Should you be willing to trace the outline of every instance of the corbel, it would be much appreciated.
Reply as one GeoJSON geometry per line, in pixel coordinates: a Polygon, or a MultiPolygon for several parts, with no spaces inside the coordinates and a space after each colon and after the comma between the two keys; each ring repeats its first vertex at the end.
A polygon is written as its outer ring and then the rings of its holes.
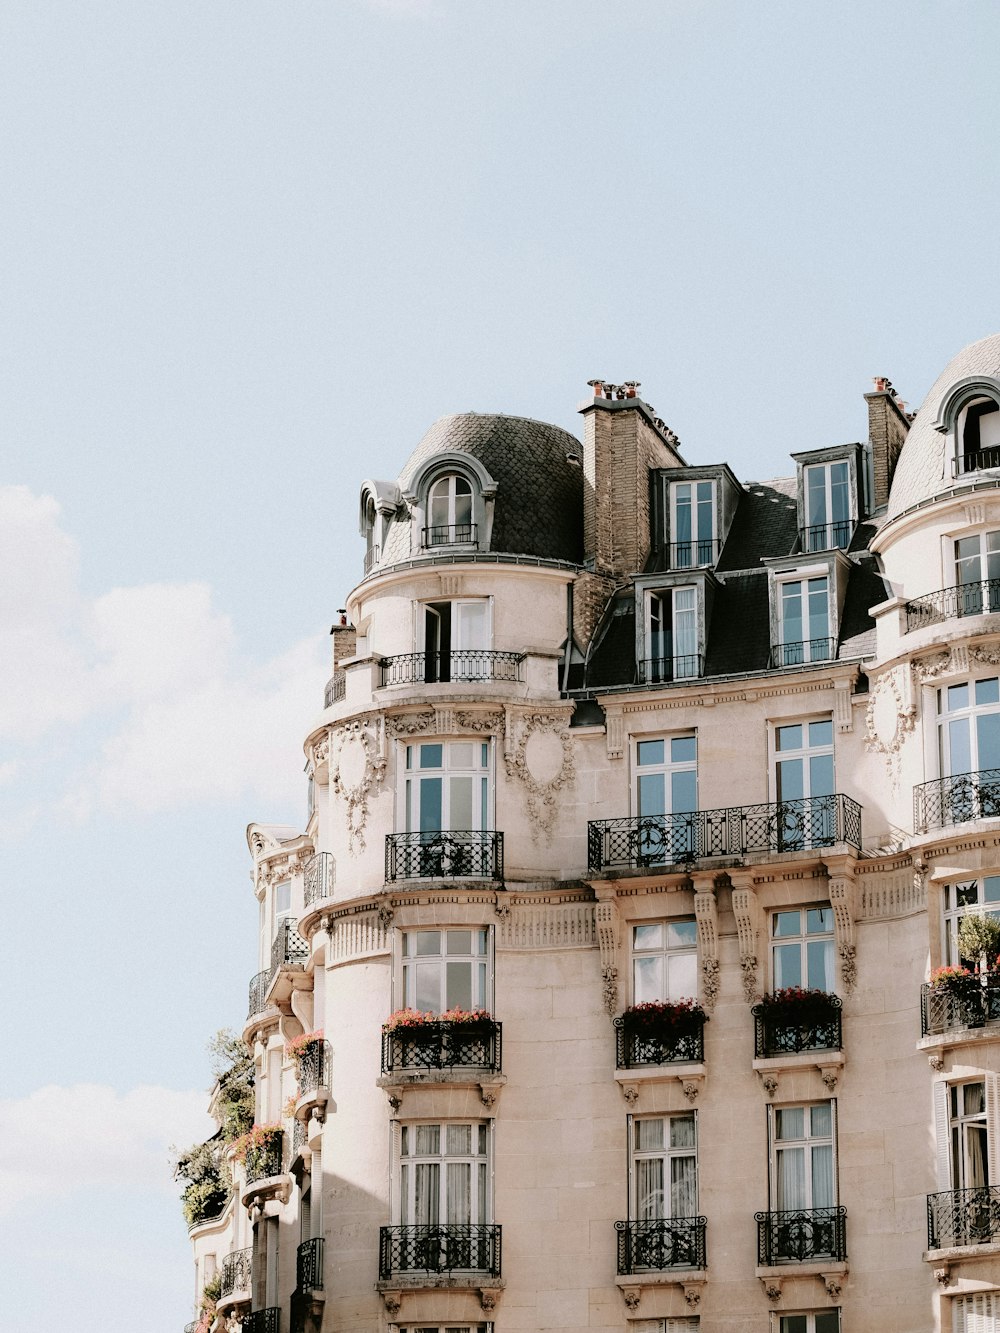
{"type": "Polygon", "coordinates": [[[482,493],[484,508],[485,530],[485,549],[490,549],[493,524],[494,520],[495,500],[498,487],[494,484],[483,486],[482,493]]]}
{"type": "Polygon", "coordinates": [[[604,1007],[612,1018],[618,1008],[618,971],[619,915],[617,902],[611,889],[609,896],[598,898],[595,911],[595,921],[600,953],[604,1007]]]}
{"type": "Polygon", "coordinates": [[[730,879],[733,885],[732,906],[737,927],[741,966],[743,974],[744,997],[748,1005],[754,1005],[760,997],[757,979],[757,947],[761,926],[761,909],[753,884],[752,873],[735,871],[730,871],[730,879]]]}
{"type": "Polygon", "coordinates": [[[700,1304],[702,1293],[705,1283],[702,1281],[687,1281],[683,1283],[683,1290],[685,1302],[692,1310],[697,1310],[700,1304]]]}
{"type": "Polygon", "coordinates": [[[606,752],[609,759],[621,758],[624,754],[625,742],[625,734],[624,715],[621,709],[609,707],[606,712],[606,752]]]}
{"type": "Polygon", "coordinates": [[[854,926],[857,913],[854,871],[855,860],[852,856],[828,857],[824,864],[828,875],[828,893],[834,918],[835,937],[841,964],[841,976],[845,992],[850,995],[857,982],[856,951],[854,926]]]}
{"type": "Polygon", "coordinates": [[[694,881],[694,906],[697,929],[702,978],[702,993],[705,1009],[710,1012],[714,1009],[718,994],[719,983],[718,936],[718,908],[716,894],[717,880],[714,876],[707,880],[703,877],[696,877],[694,881]]]}
{"type": "Polygon", "coordinates": [[[836,1298],[841,1295],[843,1282],[843,1274],[838,1272],[836,1273],[822,1273],[820,1276],[827,1294],[830,1298],[836,1298]]]}
{"type": "Polygon", "coordinates": [[[782,1297],[782,1278],[773,1276],[760,1277],[760,1279],[765,1295],[769,1301],[776,1303],[781,1301],[782,1297]]]}
{"type": "Polygon", "coordinates": [[[399,1291],[384,1291],[382,1294],[384,1306],[390,1318],[395,1319],[401,1308],[401,1302],[402,1293],[399,1291]]]}
{"type": "Polygon", "coordinates": [[[851,691],[853,684],[853,680],[841,680],[835,683],[834,694],[834,716],[838,733],[850,732],[853,727],[853,713],[851,699],[851,691]]]}
{"type": "Polygon", "coordinates": [[[623,1286],[621,1288],[623,1299],[627,1308],[631,1311],[637,1310],[639,1306],[641,1298],[641,1287],[637,1286],[623,1286]]]}

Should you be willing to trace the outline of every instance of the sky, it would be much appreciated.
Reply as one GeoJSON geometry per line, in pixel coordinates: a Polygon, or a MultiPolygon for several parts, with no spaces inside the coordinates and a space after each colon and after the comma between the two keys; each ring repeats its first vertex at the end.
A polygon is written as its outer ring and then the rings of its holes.
{"type": "Polygon", "coordinates": [[[886,374],[913,408],[957,349],[1000,328],[999,9],[994,0],[490,0],[3,0],[0,21],[0,868],[8,915],[0,955],[10,1026],[0,1086],[0,1211],[5,1333],[57,1326],[72,1309],[74,1333],[99,1333],[140,1318],[145,1333],[179,1333],[193,1314],[193,1268],[169,1153],[207,1135],[208,1040],[220,1026],[241,1028],[258,946],[244,829],[253,820],[302,824],[305,812],[302,740],[321,712],[332,620],[362,571],[357,498],[364,477],[392,478],[435,418],[468,409],[537,417],[576,432],[588,379],[637,380],[692,464],[728,461],[743,481],[790,475],[789,452],[864,438],[871,377],[886,374]]]}

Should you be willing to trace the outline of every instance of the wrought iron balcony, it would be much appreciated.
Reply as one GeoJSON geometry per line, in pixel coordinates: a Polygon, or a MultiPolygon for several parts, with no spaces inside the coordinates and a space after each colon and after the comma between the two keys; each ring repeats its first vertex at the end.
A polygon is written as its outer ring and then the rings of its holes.
{"type": "Polygon", "coordinates": [[[275,1131],[262,1146],[249,1148],[246,1154],[245,1167],[246,1181],[248,1185],[260,1180],[280,1176],[283,1172],[283,1131],[275,1131]]]}
{"type": "Polygon", "coordinates": [[[720,543],[715,539],[688,539],[690,540],[668,543],[667,552],[670,570],[692,569],[714,565],[718,558],[720,543]]]}
{"type": "Polygon", "coordinates": [[[335,703],[343,700],[346,696],[346,673],[341,670],[335,672],[325,687],[324,698],[324,707],[328,708],[335,703]]]}
{"type": "Polygon", "coordinates": [[[842,520],[808,526],[799,529],[800,548],[804,552],[815,552],[834,549],[845,549],[850,543],[857,520],[853,519],[842,520]]]}
{"type": "Polygon", "coordinates": [[[320,1087],[330,1087],[332,1056],[331,1046],[328,1041],[318,1038],[303,1046],[297,1057],[298,1069],[298,1079],[300,1095],[304,1095],[320,1087]]]}
{"type": "Polygon", "coordinates": [[[373,545],[366,550],[364,561],[364,574],[367,576],[375,565],[379,563],[381,556],[380,545],[373,545]]]}
{"type": "Polygon", "coordinates": [[[304,905],[308,908],[318,901],[333,896],[335,880],[335,862],[331,853],[321,852],[314,855],[306,863],[304,869],[304,905]]]}
{"type": "Polygon", "coordinates": [[[404,1274],[445,1274],[465,1273],[497,1277],[501,1276],[501,1226],[494,1224],[468,1224],[443,1223],[426,1225],[411,1224],[380,1228],[379,1280],[389,1280],[404,1274]]]}
{"type": "Polygon", "coordinates": [[[461,831],[447,830],[386,834],[385,861],[385,877],[387,882],[403,879],[426,878],[474,878],[503,880],[503,833],[492,831],[461,831]]]}
{"type": "Polygon", "coordinates": [[[677,656],[646,659],[640,659],[637,664],[639,684],[661,684],[697,678],[702,675],[702,658],[700,654],[690,654],[677,656]]]}
{"type": "Polygon", "coordinates": [[[1000,1022],[1000,968],[981,975],[974,975],[957,984],[953,981],[946,988],[925,983],[921,987],[921,1036],[936,1035],[964,1028],[980,1028],[991,1022],[1000,1022]]]}
{"type": "Polygon", "coordinates": [[[759,1212],[754,1216],[758,1226],[758,1265],[765,1266],[827,1259],[841,1261],[847,1258],[846,1235],[846,1208],[839,1206],[822,1208],[759,1212]]]}
{"type": "Polygon", "coordinates": [[[248,1018],[252,1017],[266,1009],[266,997],[272,974],[269,968],[253,976],[249,986],[249,997],[248,1018]]]}
{"type": "Polygon", "coordinates": [[[199,1321],[192,1321],[184,1326],[184,1333],[195,1333],[199,1321]]]}
{"type": "Polygon", "coordinates": [[[296,1119],[292,1127],[291,1150],[291,1157],[293,1161],[301,1155],[307,1143],[307,1122],[302,1120],[296,1119]]]}
{"type": "Polygon", "coordinates": [[[475,1024],[446,1021],[430,1022],[382,1033],[382,1074],[389,1074],[451,1069],[473,1070],[479,1073],[500,1073],[502,1025],[490,1019],[475,1024]]]}
{"type": "Polygon", "coordinates": [[[447,524],[432,525],[422,528],[421,546],[426,549],[438,546],[465,544],[477,545],[477,524],[471,523],[447,524]]]}
{"type": "Polygon", "coordinates": [[[774,668],[811,664],[832,660],[836,655],[837,641],[832,638],[817,638],[804,641],[788,642],[772,645],[769,665],[774,668]]]}
{"type": "Polygon", "coordinates": [[[616,1034],[616,1061],[618,1069],[686,1062],[700,1063],[704,1061],[704,1019],[693,1020],[694,1031],[672,1033],[665,1027],[660,1029],[619,1016],[614,1019],[616,1034]]]}
{"type": "Polygon", "coordinates": [[[279,1333],[280,1319],[280,1307],[273,1307],[254,1311],[244,1316],[241,1325],[241,1333],[279,1333]]]}
{"type": "Polygon", "coordinates": [[[588,821],[588,864],[592,873],[610,869],[640,869],[655,865],[682,864],[706,857],[799,851],[844,843],[861,849],[861,806],[841,793],[822,796],[722,809],[588,821]]]}
{"type": "Polygon", "coordinates": [[[918,832],[1000,816],[1000,769],[987,769],[933,780],[914,787],[914,828],[918,832]]]}
{"type": "Polygon", "coordinates": [[[221,1270],[220,1289],[220,1298],[232,1296],[238,1293],[249,1293],[251,1289],[252,1273],[252,1246],[244,1249],[232,1252],[224,1257],[221,1270]]]}
{"type": "Polygon", "coordinates": [[[297,1251],[297,1287],[299,1291],[323,1290],[323,1251],[324,1245],[322,1237],[316,1237],[299,1244],[297,1251]]]}
{"type": "Polygon", "coordinates": [[[638,1272],[671,1269],[700,1270],[706,1267],[706,1218],[694,1217],[638,1221],[616,1221],[619,1276],[638,1272]]]}
{"type": "Polygon", "coordinates": [[[970,452],[959,454],[954,461],[954,471],[956,476],[963,475],[968,472],[1000,468],[1000,447],[992,446],[970,452]]]}
{"type": "Polygon", "coordinates": [[[444,652],[422,652],[392,656],[381,660],[381,687],[409,684],[461,683],[475,681],[495,681],[520,682],[522,678],[522,666],[525,655],[517,652],[480,649],[469,649],[444,652]]]}
{"type": "Polygon", "coordinates": [[[964,617],[1000,612],[1000,579],[988,579],[955,586],[932,592],[907,602],[905,608],[905,633],[964,617]]]}
{"type": "Polygon", "coordinates": [[[278,930],[272,943],[271,958],[271,973],[272,979],[282,965],[300,965],[309,957],[309,945],[298,932],[294,921],[286,919],[279,923],[278,930]]]}
{"type": "Polygon", "coordinates": [[[978,1188],[941,1192],[927,1196],[928,1249],[933,1250],[1000,1242],[1000,1186],[985,1186],[978,1188]]]}
{"type": "Polygon", "coordinates": [[[751,1009],[755,1025],[755,1056],[760,1059],[808,1051],[840,1051],[842,1047],[842,1003],[838,997],[829,994],[819,1006],[806,998],[799,1007],[787,1006],[788,1013],[778,1013],[759,1003],[751,1009]]]}

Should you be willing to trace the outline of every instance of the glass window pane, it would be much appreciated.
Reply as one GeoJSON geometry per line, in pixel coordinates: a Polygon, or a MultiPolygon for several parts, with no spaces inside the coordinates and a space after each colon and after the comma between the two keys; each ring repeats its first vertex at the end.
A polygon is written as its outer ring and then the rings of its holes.
{"type": "Polygon", "coordinates": [[[695,921],[673,921],[666,924],[668,942],[671,947],[695,947],[697,940],[697,925],[695,921]]]}
{"type": "Polygon", "coordinates": [[[1000,902],[1000,876],[987,876],[984,881],[984,900],[987,902],[1000,902]]]}
{"type": "Polygon", "coordinates": [[[807,1316],[803,1314],[798,1314],[794,1315],[782,1315],[780,1321],[780,1333],[808,1333],[807,1328],[807,1316]]]}
{"type": "Polygon", "coordinates": [[[801,912],[797,911],[783,911],[774,913],[772,920],[774,937],[786,937],[800,934],[801,924],[801,912]]]}
{"type": "Polygon", "coordinates": [[[1000,680],[996,678],[989,678],[975,682],[975,698],[977,704],[994,704],[1000,702],[1000,680]]]}
{"type": "Polygon", "coordinates": [[[475,765],[474,756],[475,748],[474,743],[456,742],[450,745],[449,763],[452,768],[472,769],[475,765]]]}
{"type": "Polygon", "coordinates": [[[969,701],[969,688],[967,684],[961,684],[948,687],[946,692],[947,696],[947,711],[953,711],[968,707],[969,701]]]}
{"type": "Polygon", "coordinates": [[[660,923],[637,926],[633,928],[633,949],[661,948],[663,944],[664,925],[660,923]]]}
{"type": "Polygon", "coordinates": [[[800,945],[796,943],[777,946],[773,949],[774,960],[774,989],[781,989],[802,985],[802,955],[800,945]]]}
{"type": "Polygon", "coordinates": [[[993,712],[977,716],[977,771],[1000,768],[1000,712],[993,712]]]}
{"type": "Polygon", "coordinates": [[[652,773],[640,775],[637,782],[638,810],[638,815],[659,815],[665,813],[665,775],[661,773],[652,773]]]}
{"type": "Polygon", "coordinates": [[[811,748],[833,744],[832,719],[810,722],[808,726],[809,744],[811,748]]]}
{"type": "Polygon", "coordinates": [[[409,940],[413,942],[413,952],[417,955],[439,955],[441,951],[441,944],[440,931],[420,931],[408,935],[409,940]]]}
{"type": "Polygon", "coordinates": [[[960,908],[974,905],[978,903],[978,881],[972,881],[961,883],[955,886],[956,904],[960,908]]]}
{"type": "Polygon", "coordinates": [[[833,931],[833,919],[832,908],[811,908],[806,910],[806,934],[827,933],[833,931]]]}
{"type": "Polygon", "coordinates": [[[664,1124],[662,1118],[654,1119],[639,1119],[635,1121],[635,1143],[637,1151],[644,1151],[661,1150],[664,1145],[664,1124]]]}
{"type": "Polygon", "coordinates": [[[445,932],[446,952],[450,955],[469,955],[472,951],[472,932],[467,930],[450,930],[445,932]]]}
{"type": "Polygon", "coordinates": [[[448,962],[446,966],[446,979],[447,977],[445,1004],[447,1009],[458,1007],[467,1011],[473,1007],[472,986],[472,969],[469,962],[448,962]]]}
{"type": "Polygon", "coordinates": [[[804,768],[802,759],[786,759],[779,761],[776,765],[776,779],[777,797],[779,801],[798,800],[804,796],[804,768]]]}
{"type": "Polygon", "coordinates": [[[667,998],[664,985],[662,957],[654,955],[648,955],[634,958],[634,1003],[646,1003],[667,998]]]}
{"type": "Polygon", "coordinates": [[[834,767],[832,754],[810,756],[809,767],[809,796],[814,797],[822,797],[834,794],[834,767]]]}
{"type": "Polygon", "coordinates": [[[672,1116],[670,1123],[670,1144],[672,1148],[695,1147],[695,1121],[693,1115],[672,1116]]]}
{"type": "Polygon", "coordinates": [[[832,1133],[832,1111],[829,1103],[821,1103],[810,1108],[810,1135],[815,1138],[830,1137],[832,1133]]]}
{"type": "Polygon", "coordinates": [[[835,1310],[828,1310],[816,1314],[815,1319],[815,1333],[839,1333],[840,1326],[839,1315],[839,1311],[835,1310]]]}
{"type": "Polygon", "coordinates": [[[420,832],[438,831],[442,829],[443,784],[441,778],[425,778],[420,781],[419,793],[420,809],[420,832]]]}
{"type": "Polygon", "coordinates": [[[440,1151],[440,1124],[418,1124],[415,1128],[415,1153],[419,1155],[437,1155],[440,1151]]]}
{"type": "Polygon", "coordinates": [[[413,982],[412,1006],[423,1012],[438,1013],[442,1008],[440,963],[413,964],[409,972],[413,982]]]}
{"type": "Polygon", "coordinates": [[[472,1126],[468,1124],[448,1124],[446,1128],[446,1151],[449,1156],[470,1156],[472,1152],[472,1126]]]}
{"type": "Polygon", "coordinates": [[[801,1140],[804,1136],[804,1118],[805,1108],[801,1107],[775,1108],[775,1135],[777,1140],[801,1140]]]}
{"type": "Polygon", "coordinates": [[[972,771],[971,747],[969,729],[969,719],[963,718],[950,721],[947,728],[949,745],[948,776],[972,771]]]}
{"type": "MultiPolygon", "coordinates": [[[[473,818],[473,779],[468,776],[452,776],[449,785],[450,808],[447,827],[454,830],[472,830],[476,827],[473,818]]],[[[435,827],[443,829],[444,825],[439,824],[435,827]]]]}
{"type": "Polygon", "coordinates": [[[697,792],[696,775],[693,769],[671,773],[671,813],[679,813],[697,810],[697,792]]]}
{"type": "Polygon", "coordinates": [[[691,736],[687,737],[676,737],[670,739],[671,762],[694,762],[696,758],[696,737],[691,736]]]}
{"type": "Polygon", "coordinates": [[[433,744],[423,744],[419,747],[420,753],[419,767],[423,769],[443,767],[443,746],[439,743],[433,744]]]}
{"type": "Polygon", "coordinates": [[[679,1000],[683,998],[694,998],[697,993],[697,955],[693,952],[671,955],[668,960],[668,981],[664,998],[672,1000],[679,1000]]]}
{"type": "Polygon", "coordinates": [[[664,740],[654,740],[652,741],[640,741],[637,746],[637,760],[639,765],[660,764],[664,763],[664,740]]]}
{"type": "Polygon", "coordinates": [[[807,986],[812,989],[833,991],[833,941],[808,941],[807,946],[807,986]]]}

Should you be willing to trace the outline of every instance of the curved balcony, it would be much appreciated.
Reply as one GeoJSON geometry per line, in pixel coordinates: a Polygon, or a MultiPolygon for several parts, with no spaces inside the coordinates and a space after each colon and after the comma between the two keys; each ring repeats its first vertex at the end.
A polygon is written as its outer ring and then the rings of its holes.
{"type": "Polygon", "coordinates": [[[383,1075],[424,1074],[445,1070],[497,1074],[501,1071],[502,1025],[490,1019],[471,1024],[441,1020],[393,1030],[382,1033],[382,1071],[383,1075]]]}
{"type": "Polygon", "coordinates": [[[806,996],[798,1003],[776,1006],[757,1004],[751,1010],[755,1026],[755,1057],[768,1058],[805,1052],[838,1051],[842,1050],[842,1002],[835,995],[824,995],[821,1002],[806,996]]]}
{"type": "Polygon", "coordinates": [[[313,855],[306,863],[304,869],[304,905],[307,909],[320,901],[333,897],[335,882],[335,862],[331,853],[321,852],[313,855]]]}
{"type": "Polygon", "coordinates": [[[442,546],[459,545],[478,545],[477,524],[470,522],[453,524],[440,524],[424,527],[421,532],[421,547],[425,550],[442,546]]]}
{"type": "Polygon", "coordinates": [[[616,1221],[614,1225],[617,1233],[617,1270],[619,1275],[630,1275],[638,1272],[659,1271],[672,1269],[701,1270],[706,1267],[706,1217],[700,1216],[665,1219],[634,1221],[616,1221]]]}
{"type": "Polygon", "coordinates": [[[430,651],[392,656],[381,660],[381,688],[397,685],[461,683],[485,681],[521,682],[525,653],[479,649],[468,649],[443,652],[430,651]]]}
{"type": "Polygon", "coordinates": [[[342,669],[335,672],[326,685],[324,693],[324,707],[329,708],[335,703],[342,701],[346,696],[346,674],[342,669]]]}
{"type": "Polygon", "coordinates": [[[940,1192],[927,1196],[928,1250],[934,1250],[999,1243],[1000,1239],[1000,1186],[985,1186],[978,1188],[940,1192]]]}
{"type": "Polygon", "coordinates": [[[1000,612],[1000,579],[988,579],[937,590],[905,603],[905,634],[959,618],[1000,612]]]}
{"type": "Polygon", "coordinates": [[[244,1316],[241,1326],[241,1333],[280,1333],[280,1307],[272,1307],[254,1311],[244,1316]]]}
{"type": "Polygon", "coordinates": [[[409,1276],[452,1276],[466,1274],[473,1278],[480,1275],[499,1278],[501,1270],[501,1226],[494,1224],[470,1224],[442,1223],[426,1225],[411,1224],[380,1228],[379,1277],[383,1281],[409,1276]]]}
{"type": "Polygon", "coordinates": [[[988,769],[936,779],[914,787],[914,828],[918,834],[953,825],[1000,817],[1000,769],[988,769]]]}
{"type": "Polygon", "coordinates": [[[230,1305],[249,1300],[252,1287],[252,1246],[231,1253],[223,1257],[220,1280],[220,1294],[218,1304],[221,1310],[224,1305],[230,1305]]]}
{"type": "Polygon", "coordinates": [[[958,454],[954,460],[954,475],[958,477],[970,472],[1000,468],[1000,447],[994,446],[984,448],[958,454]]]}
{"type": "Polygon", "coordinates": [[[248,1018],[252,1018],[266,1009],[266,998],[270,983],[271,971],[269,967],[255,975],[249,984],[249,997],[248,1018]]]}
{"type": "Polygon", "coordinates": [[[759,1212],[754,1216],[758,1227],[758,1266],[769,1266],[825,1260],[843,1261],[847,1258],[846,1237],[846,1208],[840,1206],[820,1208],[759,1212]]]}
{"type": "Polygon", "coordinates": [[[701,1064],[704,1060],[704,1016],[694,1016],[686,1025],[691,1030],[676,1029],[664,1024],[657,1025],[623,1015],[614,1019],[616,1034],[616,1068],[623,1069],[679,1063],[692,1063],[701,1064]]]}
{"type": "Polygon", "coordinates": [[[985,973],[971,976],[963,982],[951,982],[947,988],[924,983],[921,987],[921,1036],[941,1035],[966,1029],[981,1028],[992,1022],[1000,1022],[1000,968],[985,973]]]}
{"type": "Polygon", "coordinates": [[[861,806],[843,794],[833,794],[743,807],[588,821],[588,865],[592,873],[616,869],[643,869],[655,865],[686,864],[705,857],[738,856],[817,849],[843,843],[861,849],[861,806]]]}
{"type": "Polygon", "coordinates": [[[467,831],[443,830],[387,834],[385,848],[385,882],[416,879],[469,878],[503,881],[503,833],[492,831],[467,831]]]}

